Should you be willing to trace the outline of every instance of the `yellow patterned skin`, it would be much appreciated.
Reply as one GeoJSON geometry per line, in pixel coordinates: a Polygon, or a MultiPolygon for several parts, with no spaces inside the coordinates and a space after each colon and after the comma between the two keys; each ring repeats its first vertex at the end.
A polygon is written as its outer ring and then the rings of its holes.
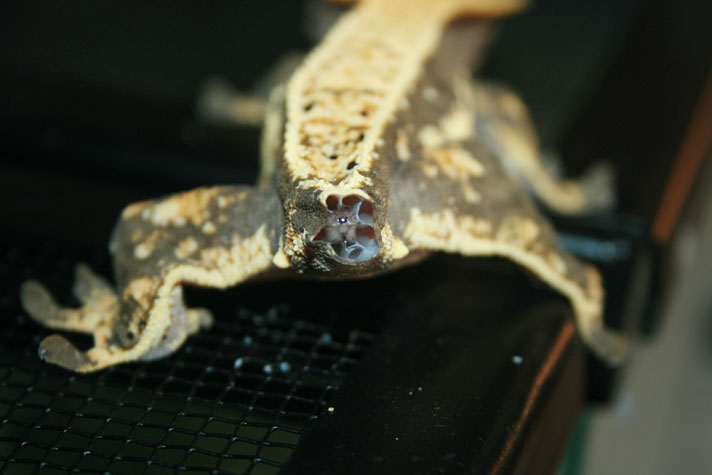
{"type": "Polygon", "coordinates": [[[281,272],[321,278],[360,278],[392,270],[439,250],[467,256],[498,255],[519,263],[571,300],[582,337],[598,355],[614,363],[625,355],[625,342],[604,328],[602,321],[603,292],[597,271],[559,250],[554,232],[508,169],[521,168],[520,178],[554,208],[572,212],[586,208],[585,194],[573,183],[562,185],[543,175],[527,114],[509,94],[475,85],[466,73],[477,58],[466,53],[481,44],[484,20],[520,10],[524,2],[516,0],[363,0],[342,17],[286,83],[276,88],[266,108],[261,177],[258,186],[230,186],[203,188],[128,206],[121,215],[110,245],[117,277],[114,287],[83,266],[78,266],[75,293],[82,304],[81,308],[60,308],[42,285],[31,280],[22,286],[24,308],[36,321],[53,329],[92,333],[95,346],[83,353],[58,333],[42,341],[39,355],[46,361],[77,372],[90,372],[120,363],[161,358],[177,350],[188,337],[213,321],[207,310],[187,308],[181,295],[184,284],[223,288],[269,273],[281,272]],[[452,19],[471,16],[474,21],[449,27],[452,19]]]}

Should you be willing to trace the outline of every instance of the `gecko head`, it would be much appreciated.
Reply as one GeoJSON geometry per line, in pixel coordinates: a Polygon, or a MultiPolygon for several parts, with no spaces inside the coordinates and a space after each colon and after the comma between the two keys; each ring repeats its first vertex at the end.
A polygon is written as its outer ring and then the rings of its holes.
{"type": "Polygon", "coordinates": [[[318,199],[326,210],[325,222],[321,228],[313,234],[310,241],[313,246],[323,246],[334,260],[342,264],[355,265],[368,261],[380,254],[381,246],[380,237],[375,224],[375,212],[373,202],[367,194],[358,190],[348,190],[344,192],[332,191],[323,192],[318,199]]]}

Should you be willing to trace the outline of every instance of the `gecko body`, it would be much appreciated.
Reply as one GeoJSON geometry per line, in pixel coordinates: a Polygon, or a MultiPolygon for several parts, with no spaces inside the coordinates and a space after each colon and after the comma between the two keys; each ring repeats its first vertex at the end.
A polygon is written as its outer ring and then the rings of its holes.
{"type": "Polygon", "coordinates": [[[500,256],[515,261],[571,300],[581,337],[600,357],[615,363],[625,355],[624,339],[606,329],[602,321],[603,293],[598,272],[559,249],[554,230],[537,209],[525,187],[556,211],[579,212],[597,204],[598,192],[584,183],[554,180],[543,171],[536,138],[522,102],[504,88],[473,82],[469,75],[472,59],[476,59],[482,21],[522,9],[523,0],[387,0],[363,0],[342,17],[285,84],[277,89],[266,110],[261,175],[257,186],[207,187],[128,206],[122,213],[111,241],[116,281],[114,287],[84,266],[78,266],[75,293],[83,305],[79,308],[60,308],[42,285],[30,280],[21,289],[25,308],[36,321],[50,328],[91,333],[95,346],[84,353],[58,333],[42,341],[39,355],[47,361],[77,372],[91,372],[119,363],[160,358],[175,352],[188,337],[213,321],[207,310],[187,308],[181,293],[184,285],[224,288],[276,272],[323,278],[367,277],[413,263],[433,252],[459,253],[465,256],[500,256]],[[477,17],[469,25],[450,26],[454,18],[477,17]]]}

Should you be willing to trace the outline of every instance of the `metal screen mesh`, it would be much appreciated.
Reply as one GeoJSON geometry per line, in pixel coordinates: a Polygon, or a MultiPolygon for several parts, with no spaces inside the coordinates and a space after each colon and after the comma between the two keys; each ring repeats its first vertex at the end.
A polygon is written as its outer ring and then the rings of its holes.
{"type": "MultiPolygon", "coordinates": [[[[161,361],[115,367],[96,374],[76,375],[43,363],[37,358],[37,344],[50,332],[31,321],[21,309],[18,296],[19,284],[27,278],[39,278],[66,304],[76,261],[87,261],[109,276],[105,253],[88,251],[81,246],[14,239],[5,234],[0,240],[0,311],[4,326],[0,336],[0,470],[4,473],[63,473],[70,470],[124,473],[136,472],[171,473],[177,470],[262,474],[276,473],[295,448],[302,433],[313,419],[327,410],[328,401],[379,331],[379,323],[360,305],[341,306],[338,313],[327,310],[340,301],[338,286],[331,295],[308,299],[309,284],[285,283],[249,286],[225,293],[209,291],[188,292],[188,303],[206,304],[216,315],[214,328],[191,338],[175,356],[161,361]]],[[[91,342],[87,337],[70,335],[71,340],[87,347],[91,342]]]]}

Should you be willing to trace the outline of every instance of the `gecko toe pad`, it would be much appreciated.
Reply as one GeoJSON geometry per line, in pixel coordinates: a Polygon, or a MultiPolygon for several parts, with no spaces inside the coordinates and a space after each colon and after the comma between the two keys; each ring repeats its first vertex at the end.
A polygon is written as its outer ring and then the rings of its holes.
{"type": "Polygon", "coordinates": [[[38,353],[40,358],[44,361],[58,365],[72,371],[85,372],[92,366],[92,362],[84,353],[80,351],[65,338],[57,334],[52,334],[47,337],[41,342],[38,353]]]}
{"type": "Polygon", "coordinates": [[[376,256],[380,251],[374,227],[374,211],[372,203],[368,200],[358,195],[329,195],[326,200],[327,210],[327,223],[314,237],[314,241],[328,243],[337,255],[342,258],[357,262],[364,262],[376,256]]]}
{"type": "Polygon", "coordinates": [[[23,307],[34,320],[42,323],[54,321],[58,318],[59,312],[59,308],[50,293],[43,285],[36,281],[31,280],[23,283],[21,290],[21,299],[23,307]]]}

